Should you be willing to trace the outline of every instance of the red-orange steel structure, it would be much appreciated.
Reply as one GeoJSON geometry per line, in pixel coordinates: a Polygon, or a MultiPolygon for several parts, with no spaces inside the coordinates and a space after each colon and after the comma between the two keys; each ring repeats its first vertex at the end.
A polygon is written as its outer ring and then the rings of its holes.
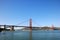
{"type": "Polygon", "coordinates": [[[29,27],[31,31],[32,29],[32,19],[30,17],[30,24],[29,22],[30,26],[31,27],[29,27]]]}
{"type": "Polygon", "coordinates": [[[52,25],[52,30],[54,30],[54,25],[52,25]]]}

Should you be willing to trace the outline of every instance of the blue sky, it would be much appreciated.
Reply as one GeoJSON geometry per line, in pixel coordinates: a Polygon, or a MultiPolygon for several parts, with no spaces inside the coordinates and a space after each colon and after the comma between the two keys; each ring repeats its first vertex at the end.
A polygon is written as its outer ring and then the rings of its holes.
{"type": "Polygon", "coordinates": [[[41,26],[52,26],[50,25],[55,24],[53,25],[59,27],[60,25],[60,0],[0,0],[0,24],[9,24],[7,25],[11,24],[14,25],[20,24],[18,25],[29,25],[29,19],[32,18],[33,22],[33,26],[35,26],[36,24],[36,26],[40,25],[41,26]],[[26,21],[26,23],[18,24],[24,21],[26,21]],[[28,21],[27,22],[27,20],[28,20],[28,21]],[[38,24],[38,25],[37,25],[37,24],[38,24]]]}

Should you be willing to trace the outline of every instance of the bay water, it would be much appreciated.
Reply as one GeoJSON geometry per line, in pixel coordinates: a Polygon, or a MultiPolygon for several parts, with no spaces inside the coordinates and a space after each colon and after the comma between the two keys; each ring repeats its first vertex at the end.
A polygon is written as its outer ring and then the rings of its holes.
{"type": "Polygon", "coordinates": [[[24,31],[18,30],[20,31],[8,31],[0,32],[0,40],[60,40],[60,30],[47,30],[49,31],[41,30],[36,30],[28,31],[24,31]]]}

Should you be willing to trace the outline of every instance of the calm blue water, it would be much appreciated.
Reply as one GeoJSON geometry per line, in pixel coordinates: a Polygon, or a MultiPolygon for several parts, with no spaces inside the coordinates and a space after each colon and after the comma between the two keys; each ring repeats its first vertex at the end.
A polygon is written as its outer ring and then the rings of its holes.
{"type": "Polygon", "coordinates": [[[31,31],[33,32],[29,31],[16,31],[12,32],[10,31],[6,32],[8,31],[4,32],[0,32],[0,40],[60,40],[60,30],[49,31],[45,31],[40,30],[36,31],[31,31]]]}

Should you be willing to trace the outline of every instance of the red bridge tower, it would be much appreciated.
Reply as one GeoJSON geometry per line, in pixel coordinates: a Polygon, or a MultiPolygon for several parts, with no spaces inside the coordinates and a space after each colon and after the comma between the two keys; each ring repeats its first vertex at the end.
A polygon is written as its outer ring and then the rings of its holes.
{"type": "Polygon", "coordinates": [[[29,22],[30,26],[31,27],[29,27],[31,31],[32,29],[32,19],[30,17],[30,24],[29,22]]]}

